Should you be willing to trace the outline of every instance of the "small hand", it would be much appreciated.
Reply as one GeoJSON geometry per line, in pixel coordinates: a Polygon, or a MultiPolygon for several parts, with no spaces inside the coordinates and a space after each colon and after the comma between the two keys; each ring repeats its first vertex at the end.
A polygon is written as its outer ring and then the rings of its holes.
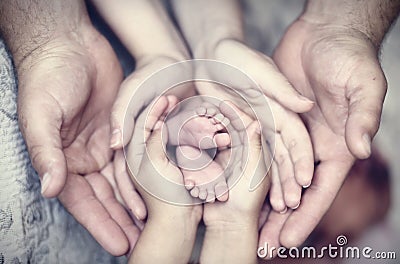
{"type": "Polygon", "coordinates": [[[232,149],[224,150],[217,155],[216,160],[219,163],[224,165],[228,164],[230,159],[234,161],[232,166],[227,166],[225,172],[231,187],[229,191],[229,199],[225,202],[208,203],[204,205],[203,219],[206,227],[206,231],[200,259],[201,262],[214,263],[257,263],[257,257],[256,253],[258,233],[258,217],[264,200],[269,188],[270,180],[266,165],[263,159],[261,137],[261,131],[258,122],[249,120],[239,109],[232,104],[223,102],[220,108],[223,113],[231,122],[230,132],[232,139],[232,149]],[[243,153],[234,154],[238,149],[242,149],[243,153]],[[257,182],[257,186],[252,188],[254,180],[257,182]]]}
{"type": "Polygon", "coordinates": [[[228,125],[228,131],[232,139],[232,144],[231,148],[221,151],[217,154],[216,161],[224,167],[230,188],[229,193],[229,199],[225,202],[207,203],[204,207],[204,219],[206,226],[218,225],[223,222],[234,222],[239,219],[244,222],[252,218],[258,214],[269,188],[270,179],[268,175],[268,169],[262,157],[262,148],[259,122],[251,120],[248,116],[241,111],[231,102],[222,102],[220,106],[220,110],[230,121],[230,125],[228,125]],[[252,183],[257,182],[257,187],[251,190],[252,183]],[[225,166],[231,162],[233,166],[225,166]],[[233,162],[229,161],[233,158],[233,162]]]}
{"type": "Polygon", "coordinates": [[[165,145],[162,134],[162,116],[166,114],[169,105],[166,97],[162,96],[152,104],[139,116],[132,142],[126,146],[126,155],[131,177],[144,200],[148,211],[148,217],[143,231],[128,263],[187,263],[193,248],[197,227],[202,215],[202,205],[195,205],[193,198],[189,194],[184,185],[183,176],[180,170],[169,161],[165,153],[165,145]],[[141,146],[133,143],[137,140],[144,141],[145,149],[141,150],[141,146]],[[149,251],[157,249],[157,253],[149,255],[149,251]]]}

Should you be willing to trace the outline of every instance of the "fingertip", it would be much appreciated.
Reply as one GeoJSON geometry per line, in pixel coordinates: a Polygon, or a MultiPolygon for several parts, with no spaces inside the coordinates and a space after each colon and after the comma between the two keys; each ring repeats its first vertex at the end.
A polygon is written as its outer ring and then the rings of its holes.
{"type": "Polygon", "coordinates": [[[287,248],[298,247],[303,243],[303,239],[298,236],[298,234],[294,233],[285,232],[285,230],[282,230],[280,237],[280,241],[281,245],[287,248]]]}
{"type": "Polygon", "coordinates": [[[110,140],[110,148],[114,149],[115,150],[120,149],[122,146],[122,133],[120,129],[118,128],[114,128],[116,129],[113,129],[110,140]]]}
{"type": "Polygon", "coordinates": [[[309,111],[314,107],[315,103],[315,102],[304,96],[300,95],[299,94],[299,98],[301,102],[301,106],[299,106],[298,113],[304,113],[309,111]]]}
{"type": "Polygon", "coordinates": [[[123,239],[120,238],[117,244],[115,240],[114,243],[108,243],[108,245],[103,245],[105,244],[100,243],[104,248],[107,251],[112,255],[115,256],[121,256],[125,255],[129,252],[130,248],[130,245],[127,237],[125,235],[123,239]]]}
{"type": "Polygon", "coordinates": [[[279,212],[285,213],[287,209],[286,205],[283,200],[282,198],[277,198],[272,196],[270,197],[270,201],[271,207],[272,207],[274,211],[279,212]]]}
{"type": "Polygon", "coordinates": [[[314,169],[314,163],[312,162],[306,162],[308,163],[300,164],[295,164],[295,178],[297,183],[304,188],[306,188],[310,186],[313,177],[314,169]]]}
{"type": "MultiPolygon", "coordinates": [[[[53,198],[59,195],[64,188],[66,182],[67,174],[67,169],[65,159],[62,153],[51,153],[53,159],[48,158],[44,158],[43,161],[47,162],[49,165],[46,164],[45,171],[40,178],[41,178],[41,193],[43,197],[48,198],[53,198]]],[[[43,166],[39,166],[43,171],[43,166]]]]}
{"type": "Polygon", "coordinates": [[[145,207],[141,207],[137,206],[132,212],[137,219],[139,220],[143,220],[145,219],[147,215],[147,211],[146,211],[145,207]]]}
{"type": "Polygon", "coordinates": [[[362,134],[362,136],[356,136],[356,133],[351,134],[353,132],[349,131],[347,136],[346,137],[346,142],[350,151],[356,158],[361,159],[367,159],[371,154],[371,136],[367,133],[362,134]]]}

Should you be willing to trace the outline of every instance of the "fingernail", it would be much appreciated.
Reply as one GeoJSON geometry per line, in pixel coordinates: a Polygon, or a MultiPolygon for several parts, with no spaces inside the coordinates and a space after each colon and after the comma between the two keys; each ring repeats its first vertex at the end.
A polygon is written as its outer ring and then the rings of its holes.
{"type": "Polygon", "coordinates": [[[303,188],[308,188],[311,184],[311,182],[306,185],[303,185],[303,188]]]}
{"type": "Polygon", "coordinates": [[[293,210],[297,209],[300,205],[300,201],[296,206],[292,207],[293,210]]]}
{"type": "Polygon", "coordinates": [[[302,95],[299,96],[301,100],[309,103],[313,103],[314,105],[314,101],[313,101],[306,97],[302,95]]]}
{"type": "Polygon", "coordinates": [[[257,125],[255,131],[259,136],[261,134],[261,130],[260,125],[257,125]]]}
{"type": "Polygon", "coordinates": [[[120,145],[121,141],[121,133],[120,129],[114,129],[112,133],[112,134],[110,142],[110,147],[113,148],[119,145],[120,145]]]}
{"type": "Polygon", "coordinates": [[[282,214],[285,214],[287,211],[287,207],[285,207],[285,209],[278,213],[282,214]]]}
{"type": "Polygon", "coordinates": [[[154,130],[159,130],[160,129],[162,125],[162,121],[158,120],[160,121],[157,121],[154,127],[154,130]]]}
{"type": "Polygon", "coordinates": [[[51,177],[51,175],[50,174],[46,172],[43,176],[41,183],[41,194],[44,194],[45,192],[48,188],[50,183],[51,177]]]}
{"type": "Polygon", "coordinates": [[[132,210],[132,212],[135,218],[140,221],[142,219],[137,215],[139,215],[138,212],[132,210]]]}
{"type": "Polygon", "coordinates": [[[371,153],[371,139],[369,135],[368,134],[364,134],[362,137],[364,141],[364,147],[366,155],[369,156],[371,153]]]}

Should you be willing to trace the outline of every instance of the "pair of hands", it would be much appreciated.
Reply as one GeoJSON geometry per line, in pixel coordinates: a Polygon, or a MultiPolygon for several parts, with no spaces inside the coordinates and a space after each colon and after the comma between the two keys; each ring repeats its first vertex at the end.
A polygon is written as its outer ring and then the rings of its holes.
{"type": "MultiPolygon", "coordinates": [[[[71,213],[89,230],[105,249],[116,255],[124,254],[128,248],[128,237],[132,246],[139,232],[116,199],[111,187],[115,184],[106,177],[111,170],[102,170],[108,164],[110,169],[113,160],[108,141],[103,140],[112,132],[122,128],[123,119],[114,118],[110,130],[108,114],[115,99],[122,76],[118,63],[112,50],[104,39],[94,29],[90,31],[89,45],[84,45],[71,39],[56,39],[46,44],[42,52],[31,56],[19,72],[20,87],[18,100],[21,129],[25,137],[33,165],[40,175],[51,175],[43,180],[43,195],[50,198],[59,195],[60,200],[71,213]],[[98,192],[99,187],[107,192],[98,192]],[[99,215],[104,221],[98,222],[99,215]]],[[[359,157],[368,157],[369,145],[359,139],[370,140],[377,131],[386,84],[376,56],[376,51],[364,36],[345,32],[339,35],[322,26],[316,33],[312,26],[302,20],[293,25],[283,39],[275,54],[275,62],[295,88],[317,102],[312,111],[303,115],[313,143],[315,159],[319,161],[313,183],[304,195],[302,205],[294,213],[279,214],[272,212],[263,228],[260,239],[273,241],[288,246],[301,244],[328,208],[354,159],[351,153],[359,157]],[[339,111],[329,109],[330,105],[339,106],[339,111]],[[338,39],[342,41],[340,45],[333,45],[338,39]],[[365,131],[369,137],[362,137],[365,131]],[[272,228],[279,231],[271,232],[272,228]]],[[[240,50],[247,60],[245,71],[252,75],[251,65],[257,65],[256,81],[264,88],[267,95],[297,112],[307,111],[309,106],[295,106],[290,102],[294,96],[287,96],[287,83],[276,88],[266,85],[271,76],[266,73],[279,74],[270,59],[250,49],[240,43],[232,45],[236,52],[240,50]]],[[[123,84],[127,89],[123,96],[118,96],[112,112],[115,117],[128,105],[123,98],[139,84],[147,74],[175,60],[166,57],[164,62],[146,62],[123,84]]],[[[145,208],[137,200],[131,185],[122,185],[120,192],[126,193],[125,200],[139,218],[145,217],[145,208]]],[[[118,140],[118,132],[113,134],[113,147],[122,146],[123,142],[118,140]]],[[[234,64],[230,59],[236,56],[227,54],[218,56],[222,60],[234,64]]],[[[289,149],[298,148],[299,144],[286,138],[289,149]]],[[[293,120],[297,119],[296,115],[286,114],[293,120]]],[[[283,127],[279,137],[284,137],[283,127]]],[[[310,167],[303,169],[309,173],[310,167]]],[[[282,122],[282,127],[289,122],[282,122]]]]}

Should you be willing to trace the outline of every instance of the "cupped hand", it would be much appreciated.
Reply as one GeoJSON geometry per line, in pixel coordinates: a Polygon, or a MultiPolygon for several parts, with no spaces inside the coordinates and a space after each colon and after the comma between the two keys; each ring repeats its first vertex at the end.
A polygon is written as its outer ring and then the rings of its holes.
{"type": "Polygon", "coordinates": [[[166,143],[163,139],[162,119],[168,113],[168,109],[176,104],[170,104],[166,96],[162,96],[147,107],[147,111],[142,112],[135,127],[134,138],[125,148],[129,172],[147,207],[148,215],[144,229],[130,259],[130,263],[145,263],[152,262],[176,263],[175,255],[179,254],[179,260],[183,263],[188,261],[193,248],[197,227],[202,215],[202,206],[196,203],[184,186],[183,174],[167,157],[165,151],[166,143]],[[149,250],[162,247],[159,252],[149,255],[149,250]],[[136,144],[137,140],[144,143],[144,150],[140,145],[136,144]],[[176,245],[180,245],[179,250],[176,245]]]}
{"type": "MultiPolygon", "coordinates": [[[[285,246],[297,246],[305,240],[318,223],[333,201],[356,157],[365,158],[370,155],[370,143],[378,128],[386,89],[386,82],[378,60],[376,48],[362,32],[343,27],[313,24],[300,19],[289,28],[275,52],[274,58],[279,68],[298,91],[315,101],[316,105],[310,112],[302,114],[309,131],[313,145],[315,160],[317,165],[312,184],[303,196],[303,203],[287,218],[279,222],[282,229],[277,239],[262,235],[260,241],[272,239],[277,240],[285,246]]],[[[272,224],[267,222],[265,228],[272,224]]]]}
{"type": "Polygon", "coordinates": [[[129,248],[128,236],[134,238],[126,228],[133,230],[132,222],[119,203],[115,203],[109,184],[104,180],[102,171],[112,160],[112,152],[109,148],[110,127],[109,118],[112,105],[122,78],[122,72],[118,61],[108,42],[91,26],[83,26],[69,34],[60,34],[25,57],[18,67],[19,81],[18,108],[20,127],[26,142],[33,166],[41,177],[42,185],[42,194],[46,197],[58,197],[67,209],[79,222],[85,226],[104,248],[114,255],[123,255],[129,248]]]}
{"type": "Polygon", "coordinates": [[[262,155],[263,147],[261,141],[261,130],[258,122],[253,120],[236,107],[233,103],[227,101],[221,103],[219,107],[221,111],[230,121],[228,127],[228,131],[232,139],[232,147],[219,152],[216,157],[216,161],[224,167],[229,187],[229,199],[225,202],[205,203],[203,217],[206,226],[218,226],[224,223],[235,224],[241,223],[245,225],[258,225],[253,221],[257,221],[260,210],[270,185],[270,176],[262,155]],[[252,184],[256,187],[251,188],[252,184]],[[229,160],[233,158],[233,162],[229,160]]]}
{"type": "MultiPolygon", "coordinates": [[[[309,111],[313,106],[312,101],[305,98],[293,88],[271,59],[265,55],[248,47],[244,44],[234,39],[225,39],[210,47],[202,54],[197,55],[225,63],[234,67],[246,74],[254,82],[247,82],[233,74],[227,74],[226,78],[217,75],[218,71],[210,69],[209,75],[217,80],[222,79],[224,83],[245,95],[248,105],[244,104],[242,100],[234,93],[229,93],[226,88],[222,89],[215,85],[200,83],[197,86],[200,94],[211,94],[223,99],[232,101],[242,109],[247,110],[250,104],[250,110],[245,113],[250,114],[255,111],[262,127],[263,136],[268,143],[273,157],[273,162],[276,169],[274,175],[271,188],[271,200],[273,208],[278,211],[283,211],[286,207],[295,208],[300,204],[302,187],[310,185],[313,173],[313,155],[311,143],[308,133],[302,121],[296,113],[309,111]],[[260,87],[260,92],[254,84],[260,87]]],[[[269,166],[271,161],[266,161],[269,166]]]]}
{"type": "MultiPolygon", "coordinates": [[[[142,110],[146,108],[153,100],[166,92],[169,87],[165,86],[164,80],[160,80],[157,84],[147,89],[143,89],[142,84],[155,73],[167,67],[177,63],[185,59],[183,54],[181,58],[175,57],[170,57],[162,55],[154,55],[143,58],[139,58],[136,62],[136,68],[134,72],[125,79],[122,83],[111,112],[111,118],[112,136],[110,140],[110,146],[115,149],[119,149],[128,144],[131,140],[137,119],[142,110]]],[[[182,73],[175,71],[170,73],[175,76],[182,73]]],[[[172,76],[168,76],[172,79],[177,78],[172,76]]]]}
{"type": "Polygon", "coordinates": [[[168,159],[165,151],[166,147],[165,136],[161,133],[167,133],[162,128],[163,119],[170,109],[174,107],[177,102],[176,98],[172,99],[173,103],[165,95],[155,99],[153,104],[151,104],[147,107],[147,111],[142,112],[135,127],[134,139],[129,143],[125,149],[127,162],[130,175],[142,196],[146,205],[148,212],[148,220],[159,217],[163,218],[170,215],[192,212],[198,216],[201,216],[201,206],[186,206],[194,203],[194,199],[189,194],[184,185],[182,171],[168,159]],[[141,149],[139,141],[143,141],[144,149],[141,149]],[[178,201],[186,201],[183,207],[178,201]]]}

